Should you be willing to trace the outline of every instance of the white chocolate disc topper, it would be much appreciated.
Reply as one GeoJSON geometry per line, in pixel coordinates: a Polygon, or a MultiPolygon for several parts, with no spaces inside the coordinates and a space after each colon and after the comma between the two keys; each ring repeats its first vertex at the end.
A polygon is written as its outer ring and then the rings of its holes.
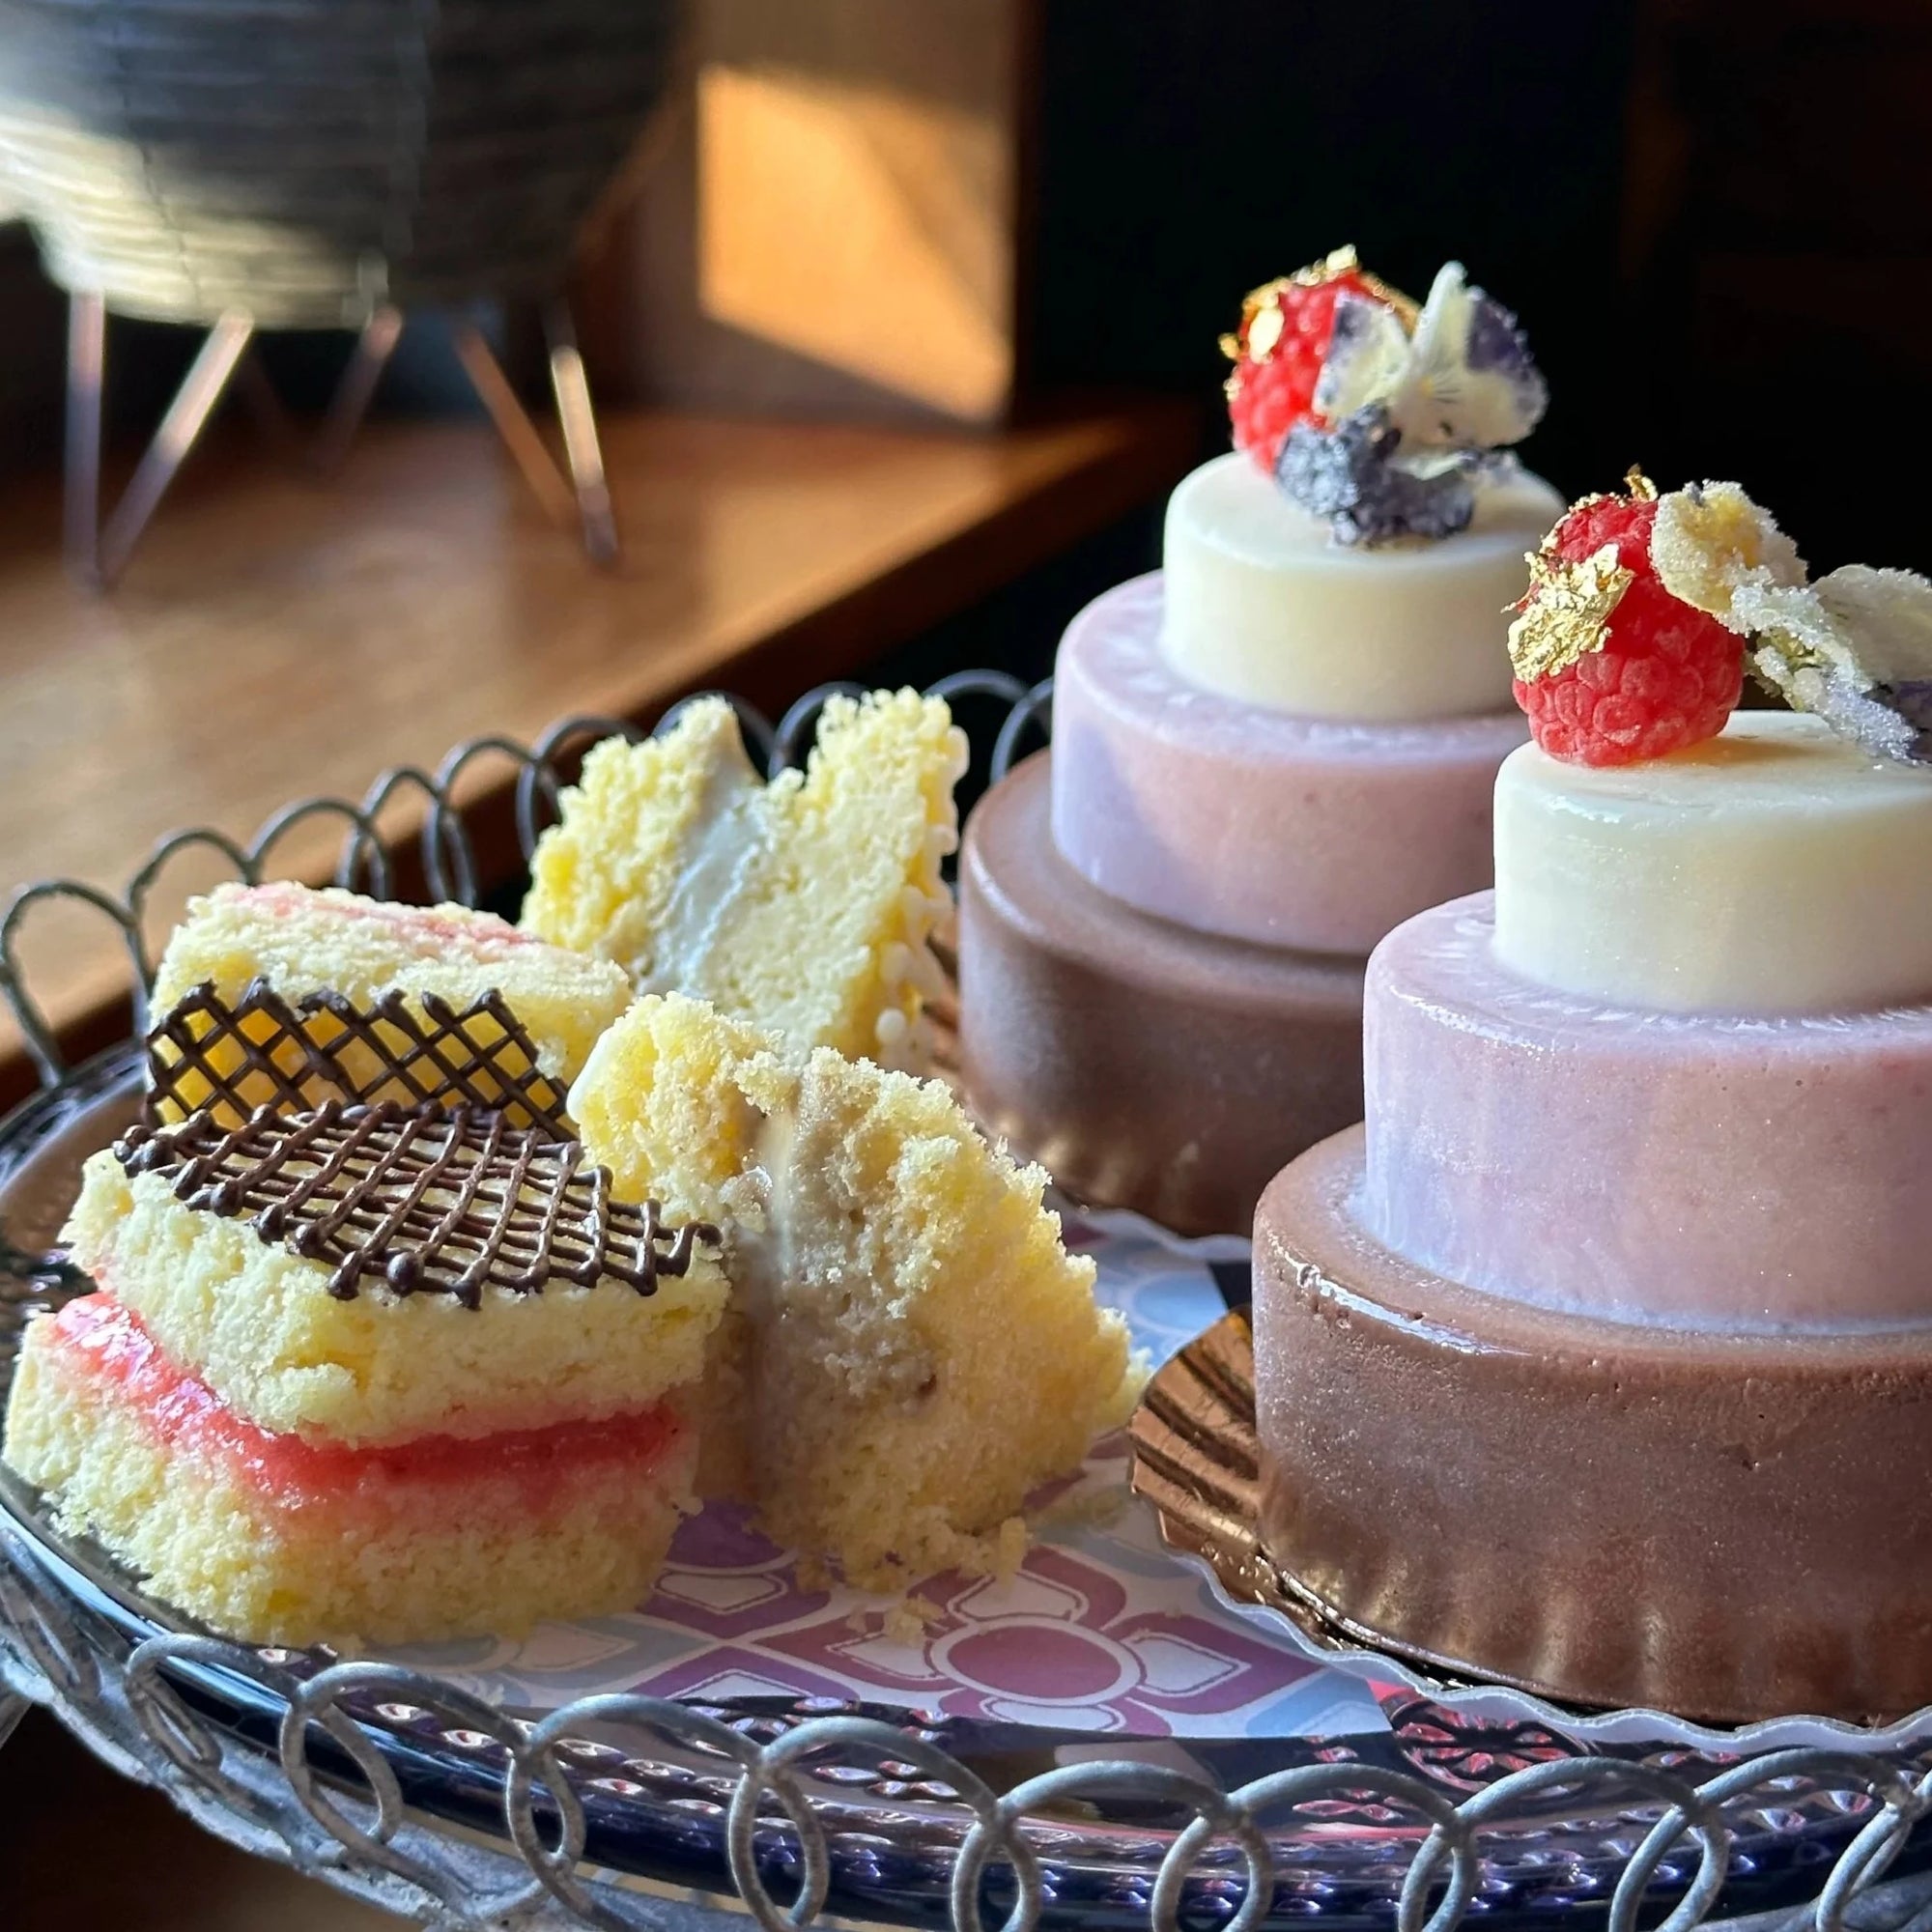
{"type": "Polygon", "coordinates": [[[1245,455],[1236,452],[1210,460],[1175,489],[1165,520],[1163,655],[1188,684],[1247,704],[1304,717],[1386,722],[1510,712],[1512,701],[1504,610],[1523,583],[1522,555],[1562,507],[1559,495],[1524,469],[1483,485],[1467,526],[1441,540],[1371,547],[1337,545],[1324,522],[1294,505],[1245,455]]]}
{"type": "Polygon", "coordinates": [[[1666,757],[1616,767],[1578,767],[1525,746],[1505,761],[1495,786],[1496,958],[1524,979],[1618,1009],[1769,1014],[1865,1010],[1932,999],[1932,878],[1923,858],[1932,845],[1932,775],[1872,754],[1813,718],[1770,711],[1744,711],[1718,737],[1666,757]]]}

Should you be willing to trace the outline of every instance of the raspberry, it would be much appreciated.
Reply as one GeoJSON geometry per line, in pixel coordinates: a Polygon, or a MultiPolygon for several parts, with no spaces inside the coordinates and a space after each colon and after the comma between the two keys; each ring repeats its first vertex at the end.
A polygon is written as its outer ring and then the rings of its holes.
{"type": "Polygon", "coordinates": [[[1741,696],[1743,640],[1716,618],[1670,595],[1659,582],[1649,552],[1658,508],[1654,489],[1634,477],[1634,496],[1585,498],[1560,520],[1542,548],[1531,587],[1517,609],[1532,613],[1553,566],[1579,565],[1613,545],[1617,563],[1635,574],[1607,613],[1602,647],[1585,650],[1559,669],[1513,685],[1539,748],[1556,758],[1595,766],[1610,766],[1655,758],[1719,734],[1741,696]]]}
{"type": "Polygon", "coordinates": [[[1314,406],[1314,394],[1332,335],[1337,298],[1346,291],[1391,306],[1389,292],[1354,265],[1352,251],[1343,251],[1322,264],[1265,286],[1248,298],[1239,333],[1223,341],[1236,361],[1226,386],[1235,443],[1271,474],[1290,430],[1302,421],[1323,421],[1314,406]]]}

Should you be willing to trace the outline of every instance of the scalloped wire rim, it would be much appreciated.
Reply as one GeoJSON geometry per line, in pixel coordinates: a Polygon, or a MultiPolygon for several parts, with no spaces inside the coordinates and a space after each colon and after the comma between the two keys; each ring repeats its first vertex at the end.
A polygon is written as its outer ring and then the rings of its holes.
{"type": "MultiPolygon", "coordinates": [[[[1604,1756],[1530,1765],[1456,1804],[1416,1776],[1362,1763],[1317,1764],[1260,1777],[1231,1792],[1174,1769],[1118,1759],[1063,1765],[1000,1793],[931,1741],[868,1718],[815,1718],[764,1746],[704,1712],[653,1696],[596,1695],[576,1700],[530,1726],[424,1672],[378,1662],[340,1662],[304,1679],[260,1652],[210,1635],[170,1632],[132,1645],[70,1593],[12,1521],[0,1514],[0,1741],[21,1697],[47,1704],[119,1771],[163,1786],[198,1822],[233,1842],[425,1922],[477,1932],[502,1926],[587,1925],[622,1932],[665,1923],[662,1903],[582,1870],[589,1832],[583,1801],[565,1760],[590,1730],[627,1729],[736,1769],[724,1834],[730,1880],[764,1932],[803,1932],[826,1906],[832,1870],[825,1827],[801,1779],[820,1756],[909,1767],[951,1789],[973,1821],[955,1854],[948,1894],[952,1932],[1035,1932],[1046,1904],[1042,1857],[1023,1828],[1071,1804],[1125,1797],[1192,1813],[1163,1857],[1147,1902],[1154,1932],[1179,1932],[1182,1912],[1224,1907],[1222,1932],[1257,1932],[1270,1915],[1278,1863],[1267,1821],[1326,1801],[1374,1798],[1427,1822],[1401,1885],[1394,1932],[1456,1932],[1481,1888],[1481,1835],[1528,1797],[1563,1792],[1596,1804],[1644,1804],[1661,1813],[1630,1856],[1612,1894],[1605,1932],[1634,1932],[1647,1891],[1680,1845],[1696,1846],[1696,1874],[1656,1932],[1690,1932],[1718,1903],[1730,1868],[1732,1833],[1724,1809],[1759,1794],[1787,1803],[1794,1780],[1868,1799],[1878,1807],[1833,1863],[1816,1902],[1790,1916],[1789,1925],[1842,1932],[1853,1901],[1869,1895],[1932,1807],[1932,1771],[1917,1780],[1878,1756],[1814,1747],[1759,1755],[1696,1784],[1660,1769],[1604,1756]],[[520,1864],[428,1824],[409,1806],[394,1766],[351,1702],[435,1716],[451,1745],[500,1750],[502,1825],[520,1864]],[[273,1761],[212,1720],[179,1690],[201,1667],[236,1674],[264,1690],[282,1711],[273,1761]],[[1205,1854],[1219,1840],[1232,1844],[1241,1869],[1237,1892],[1189,1895],[1205,1854]],[[981,1893],[990,1873],[1009,1871],[1015,1902],[998,1929],[986,1925],[981,1893]],[[766,1872],[789,1864],[799,1879],[789,1905],[774,1896],[766,1872]]],[[[493,736],[459,746],[431,775],[410,766],[384,773],[359,804],[314,798],[285,808],[245,845],[205,830],[164,839],[119,901],[87,885],[53,881],[19,892],[0,923],[0,980],[46,1085],[66,1079],[59,1044],[22,980],[15,951],[22,917],[44,898],[72,897],[101,910],[124,934],[134,975],[138,1023],[151,971],[141,918],[160,867],[186,846],[213,847],[254,884],[274,842],[303,818],[335,814],[349,826],[335,882],[385,896],[393,877],[375,816],[396,797],[417,791],[429,800],[420,851],[431,895],[473,904],[478,889],[474,848],[453,789],[474,758],[500,753],[517,762],[516,821],[526,859],[558,806],[560,754],[588,736],[639,733],[619,721],[577,717],[554,726],[531,749],[493,736]]],[[[942,681],[938,696],[993,697],[1010,708],[992,749],[991,776],[1003,777],[1029,730],[1047,727],[1051,681],[1028,691],[1005,673],[976,670],[942,681]]],[[[774,726],[743,700],[730,700],[769,773],[798,761],[825,699],[844,684],[809,693],[774,726]]],[[[1917,1887],[1880,1925],[1904,1924],[1924,1908],[1917,1887]]]]}
{"type": "MultiPolygon", "coordinates": [[[[163,871],[182,852],[199,848],[216,853],[247,885],[263,882],[271,849],[298,825],[319,818],[340,818],[347,831],[331,883],[382,899],[394,895],[394,867],[377,820],[400,800],[419,799],[425,813],[417,839],[429,899],[474,906],[481,892],[473,837],[456,790],[472,766],[486,757],[507,758],[516,768],[514,807],[518,844],[527,865],[543,830],[557,817],[562,781],[558,768],[568,753],[591,741],[617,734],[635,741],[646,735],[632,724],[607,717],[578,716],[555,723],[529,748],[498,735],[480,736],[455,747],[431,773],[414,766],[391,767],[375,781],[359,804],[327,796],[298,800],[271,815],[245,844],[210,827],[179,831],[158,842],[119,899],[82,880],[44,880],[17,890],[0,920],[0,986],[44,1086],[58,1081],[68,1068],[55,1033],[30,990],[18,954],[21,930],[34,907],[55,899],[85,904],[104,916],[120,933],[130,964],[136,1035],[147,1030],[146,1000],[156,968],[144,933],[149,901],[163,871]]],[[[834,694],[861,695],[867,687],[848,681],[820,685],[796,701],[775,726],[757,707],[729,693],[696,693],[668,708],[649,735],[662,735],[700,696],[721,696],[732,706],[748,745],[769,777],[805,760],[821,709],[834,694]]],[[[979,669],[956,672],[927,689],[946,700],[981,696],[1009,709],[993,748],[990,777],[1003,778],[1029,730],[1047,731],[1052,680],[1031,689],[1002,670],[979,669]]]]}
{"type": "Polygon", "coordinates": [[[1267,1821],[1326,1801],[1371,1797],[1426,1822],[1401,1886],[1394,1932],[1455,1932],[1481,1887],[1481,1834],[1529,1797],[1562,1792],[1605,1808],[1645,1803],[1660,1814],[1629,1858],[1611,1897],[1605,1932],[1635,1932],[1647,1890],[1673,1850],[1695,1845],[1695,1876],[1656,1932],[1690,1932],[1717,1903],[1729,1871],[1731,1836],[1723,1809],[1759,1795],[1776,1804],[1798,1779],[1870,1798],[1879,1806],[1830,1868],[1817,1901],[1789,1921],[1842,1932],[1850,1906],[1881,1878],[1932,1806],[1932,1772],[1917,1780],[1870,1756],[1813,1748],[1769,1753],[1694,1783],[1661,1769],[1605,1757],[1534,1764],[1453,1805],[1437,1788],[1403,1772],[1360,1763],[1317,1764],[1260,1777],[1229,1793],[1177,1770],[1118,1760],[1070,1764],[1029,1778],[1002,1795],[938,1746],[872,1719],[818,1718],[763,1746],[707,1714],[663,1698],[608,1694],[580,1698],[531,1726],[429,1675],[390,1664],[345,1662],[303,1680],[267,1657],[213,1637],[178,1633],[148,1637],[117,1666],[91,1643],[34,1557],[0,1521],[0,1618],[45,1698],[79,1710],[121,1756],[160,1768],[190,1794],[277,1833],[273,1855],[314,1876],[357,1875],[371,1895],[435,1919],[482,1931],[552,1900],[568,1922],[625,1932],[655,1921],[637,1898],[581,1871],[587,1836],[584,1803],[566,1758],[611,1748],[585,1743],[586,1733],[640,1733],[639,1756],[664,1744],[736,1769],[724,1832],[731,1881],[764,1932],[802,1932],[827,1903],[831,1865],[824,1825],[799,1779],[810,1760],[888,1762],[946,1784],[972,1817],[948,1887],[952,1932],[1032,1932],[1046,1901],[1041,1856],[1024,1830],[1074,1805],[1125,1797],[1193,1813],[1163,1857],[1148,1901],[1155,1932],[1177,1932],[1202,1855],[1217,1840],[1231,1841],[1241,1868],[1237,1893],[1218,1886],[1227,1932],[1257,1932],[1269,1914],[1278,1864],[1267,1821]],[[479,1893],[473,1869],[451,1866],[447,1838],[412,1813],[393,1765],[351,1705],[434,1716],[444,1738],[469,1753],[499,1753],[504,1829],[523,1872],[479,1893]],[[300,1817],[268,1814],[242,1773],[255,1752],[204,1719],[170,1679],[193,1664],[242,1672],[283,1707],[274,1754],[300,1817]],[[1009,1871],[1016,1901],[997,1928],[984,1918],[981,1883],[998,1866],[1009,1871]],[[799,1888],[788,1905],[774,1894],[766,1874],[776,1865],[796,1870],[799,1888]]]}

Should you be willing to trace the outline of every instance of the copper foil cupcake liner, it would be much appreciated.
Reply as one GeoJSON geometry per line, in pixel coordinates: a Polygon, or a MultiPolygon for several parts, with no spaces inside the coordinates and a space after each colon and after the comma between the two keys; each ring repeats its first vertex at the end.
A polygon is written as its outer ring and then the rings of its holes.
{"type": "Polygon", "coordinates": [[[1739,1753],[1801,1747],[1895,1749],[1932,1739],[1932,1707],[1879,1727],[1802,1715],[1732,1726],[1705,1723],[1651,1709],[1608,1710],[1571,1704],[1543,1685],[1492,1675],[1467,1662],[1409,1646],[1345,1617],[1268,1551],[1260,1534],[1260,1447],[1256,1430],[1252,1334],[1247,1311],[1236,1309],[1183,1347],[1152,1376],[1130,1426],[1130,1486],[1155,1512],[1163,1541],[1179,1558],[1206,1574],[1220,1601],[1285,1640],[1311,1662],[1481,1718],[1546,1724],[1568,1738],[1594,1745],[1647,1743],[1739,1753]]]}

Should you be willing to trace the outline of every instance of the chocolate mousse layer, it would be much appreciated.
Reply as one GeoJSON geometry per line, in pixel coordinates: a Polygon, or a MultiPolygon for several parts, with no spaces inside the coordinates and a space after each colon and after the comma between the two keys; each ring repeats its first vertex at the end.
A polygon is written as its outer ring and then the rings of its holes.
{"type": "Polygon", "coordinates": [[[1727,1336],[1560,1314],[1469,1290],[1411,1264],[1365,1233],[1351,1207],[1363,1175],[1363,1135],[1354,1127],[1296,1159],[1265,1191],[1256,1221],[1254,1333],[1264,1542],[1274,1559],[1345,1617],[1401,1645],[1590,1704],[1646,1705],[1718,1721],[1805,1712],[1854,1719],[1904,1714],[1932,1699],[1932,1329],[1727,1336]]]}
{"type": "Polygon", "coordinates": [[[1183,1232],[1246,1232],[1262,1191],[1284,1161],[1360,1116],[1363,960],[1277,950],[1190,930],[1135,910],[1088,883],[1057,851],[1050,833],[1050,753],[1026,760],[982,799],[966,827],[959,875],[960,1038],[965,1085],[980,1118],[1075,1194],[1100,1204],[1131,1207],[1183,1232]]]}

